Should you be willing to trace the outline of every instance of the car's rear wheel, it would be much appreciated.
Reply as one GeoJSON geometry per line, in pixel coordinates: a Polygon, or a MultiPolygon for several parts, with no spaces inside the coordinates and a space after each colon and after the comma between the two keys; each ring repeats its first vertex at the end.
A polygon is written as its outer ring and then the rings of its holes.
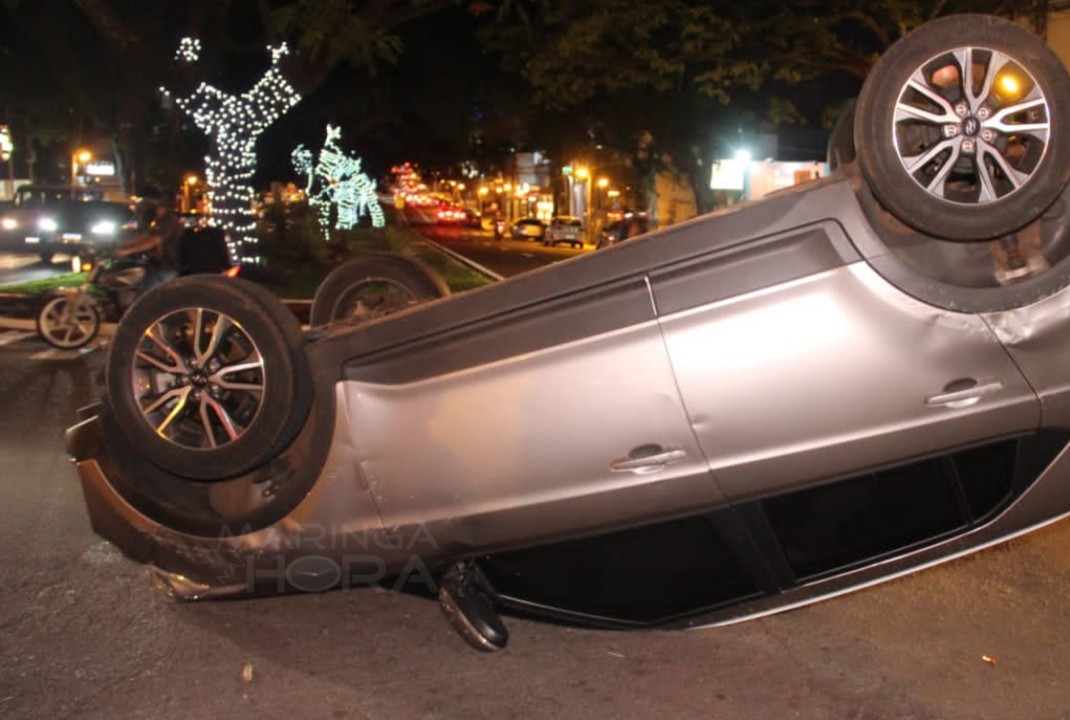
{"type": "Polygon", "coordinates": [[[98,308],[91,300],[82,293],[73,293],[56,296],[42,306],[36,317],[36,328],[41,338],[54,347],[61,349],[77,349],[83,347],[96,338],[100,328],[101,320],[98,308]]]}
{"type": "Polygon", "coordinates": [[[320,326],[342,321],[363,321],[385,316],[418,303],[447,296],[450,290],[443,280],[430,269],[412,259],[394,255],[367,255],[349,261],[331,272],[322,282],[315,295],[310,315],[310,325],[320,326]]]}
{"type": "Polygon", "coordinates": [[[989,16],[957,15],[930,22],[902,39],[884,54],[869,74],[858,101],[853,132],[861,170],[881,204],[903,222],[923,232],[951,240],[985,240],[1011,233],[1033,221],[1054,201],[1070,178],[1070,143],[1062,136],[1070,122],[1070,77],[1055,54],[1037,37],[1010,21],[989,16]]]}
{"type": "Polygon", "coordinates": [[[856,159],[856,155],[854,143],[854,133],[856,101],[852,99],[841,111],[831,132],[827,153],[827,161],[830,172],[835,171],[841,167],[849,164],[856,159]]]}
{"type": "Polygon", "coordinates": [[[118,427],[149,461],[178,476],[202,480],[224,479],[252,469],[272,459],[292,439],[307,414],[311,398],[311,382],[303,350],[301,329],[293,315],[263,290],[247,282],[208,276],[181,278],[155,288],[132,306],[120,323],[107,362],[107,397],[118,427]]]}

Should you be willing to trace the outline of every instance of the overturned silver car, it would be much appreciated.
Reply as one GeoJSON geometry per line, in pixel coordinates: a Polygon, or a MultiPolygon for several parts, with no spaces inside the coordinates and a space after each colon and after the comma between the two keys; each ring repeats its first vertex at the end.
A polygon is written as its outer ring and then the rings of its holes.
{"type": "Polygon", "coordinates": [[[741,620],[825,598],[968,553],[1053,521],[1070,512],[1070,468],[1064,452],[1070,439],[1070,142],[1070,77],[1043,43],[1016,25],[987,16],[957,16],[928,23],[893,47],[874,68],[855,109],[853,139],[834,175],[737,209],[697,219],[453,298],[417,267],[392,257],[362,258],[329,276],[315,300],[313,329],[304,333],[281,303],[255,285],[213,277],[179,279],[144,296],[123,319],[108,358],[106,398],[67,433],[94,528],[132,558],[151,565],[176,595],[195,598],[370,584],[435,591],[454,625],[478,648],[500,649],[507,637],[501,609],[608,627],[684,627],[741,620]],[[370,283],[389,284],[411,300],[396,312],[369,310],[359,291],[370,283]]]}

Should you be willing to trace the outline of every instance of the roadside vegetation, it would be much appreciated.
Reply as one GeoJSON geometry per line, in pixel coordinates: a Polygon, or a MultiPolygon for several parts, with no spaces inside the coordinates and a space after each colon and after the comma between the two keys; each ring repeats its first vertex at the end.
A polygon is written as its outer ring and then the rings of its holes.
{"type": "Polygon", "coordinates": [[[382,228],[362,227],[346,231],[332,230],[329,239],[325,239],[316,214],[305,204],[269,206],[265,211],[258,232],[264,277],[262,282],[286,298],[311,298],[322,279],[332,270],[351,258],[368,253],[396,253],[417,259],[439,273],[454,294],[487,284],[489,279],[426,244],[422,237],[401,223],[392,208],[385,208],[388,223],[382,228]]]}

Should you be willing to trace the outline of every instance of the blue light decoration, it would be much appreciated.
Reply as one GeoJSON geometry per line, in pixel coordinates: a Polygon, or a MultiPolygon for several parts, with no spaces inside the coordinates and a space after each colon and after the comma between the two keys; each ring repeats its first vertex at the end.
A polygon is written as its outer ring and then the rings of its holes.
{"type": "MultiPolygon", "coordinates": [[[[227,234],[232,256],[242,261],[254,260],[256,240],[255,232],[256,222],[253,210],[254,191],[250,183],[256,168],[255,146],[262,133],[277,119],[300,101],[300,95],[284,76],[278,66],[281,59],[289,53],[288,45],[283,44],[268,48],[271,58],[270,67],[254,86],[240,95],[232,95],[203,82],[188,95],[174,97],[176,103],[211,140],[210,153],[205,159],[208,209],[211,224],[222,227],[227,234]]],[[[182,39],[175,59],[193,65],[199,60],[201,47],[199,40],[187,37],[182,39]]]]}
{"type": "Polygon", "coordinates": [[[360,159],[354,156],[347,156],[338,145],[341,135],[341,129],[327,124],[325,143],[314,163],[312,151],[300,144],[293,152],[291,158],[295,170],[307,178],[305,191],[309,204],[316,210],[326,238],[330,240],[331,227],[330,218],[333,207],[336,214],[335,229],[348,230],[356,226],[361,216],[368,215],[374,227],[384,227],[385,217],[377,197],[375,182],[362,173],[360,159]]]}

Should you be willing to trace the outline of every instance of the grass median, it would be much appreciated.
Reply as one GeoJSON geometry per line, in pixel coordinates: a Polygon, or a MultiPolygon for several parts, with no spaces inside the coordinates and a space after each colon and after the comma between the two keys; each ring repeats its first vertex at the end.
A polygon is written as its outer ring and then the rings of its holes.
{"type": "MultiPolygon", "coordinates": [[[[406,230],[395,230],[390,238],[368,232],[347,240],[343,246],[334,245],[328,255],[311,262],[294,258],[289,262],[284,258],[249,267],[243,271],[243,276],[267,287],[279,297],[287,299],[311,299],[322,280],[331,270],[352,257],[371,252],[396,252],[418,260],[440,275],[454,294],[488,284],[492,280],[423,242],[419,235],[406,230]]],[[[64,288],[80,286],[86,280],[87,272],[64,274],[41,279],[0,286],[0,294],[38,295],[64,288]]]]}

